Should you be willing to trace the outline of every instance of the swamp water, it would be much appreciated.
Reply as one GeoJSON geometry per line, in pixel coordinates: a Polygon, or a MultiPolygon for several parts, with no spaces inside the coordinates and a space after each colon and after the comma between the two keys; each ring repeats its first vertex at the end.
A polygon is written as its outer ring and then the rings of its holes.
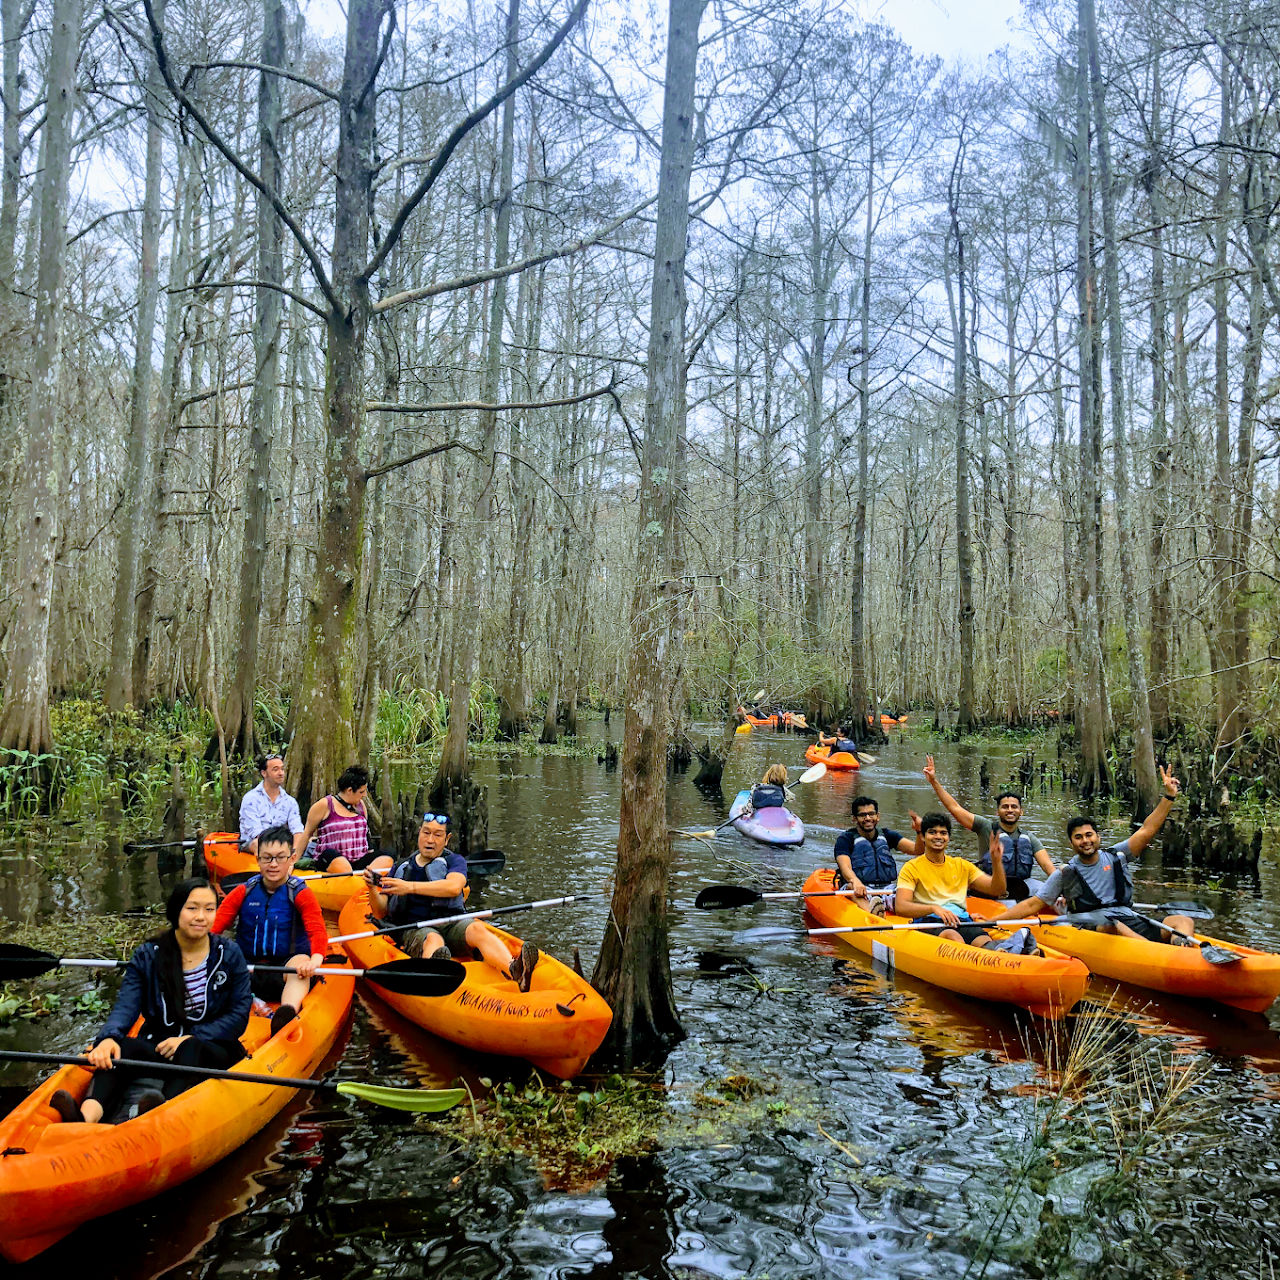
{"type": "MultiPolygon", "coordinates": [[[[920,771],[926,744],[892,741],[869,769],[799,788],[794,808],[810,827],[803,848],[767,850],[727,830],[713,845],[677,842],[671,946],[676,995],[688,1035],[657,1076],[656,1148],[621,1158],[602,1178],[540,1170],[520,1155],[484,1156],[404,1117],[363,1103],[299,1098],[253,1142],[205,1175],[139,1208],[89,1225],[12,1275],[49,1276],[89,1268],[96,1277],[310,1277],[653,1278],[1168,1276],[1273,1278],[1280,1246],[1280,1014],[1250,1015],[1093,981],[1089,997],[1110,1019],[1081,1101],[1044,1129],[1064,1051],[1023,1015],[878,972],[866,958],[828,939],[750,946],[736,939],[744,928],[801,921],[791,902],[711,915],[691,908],[698,888],[759,873],[773,887],[798,887],[813,866],[831,865],[831,846],[859,790],[878,797],[885,826],[907,831],[906,809],[933,807],[920,771]],[[1112,1135],[1119,1128],[1130,1152],[1153,1117],[1165,1130],[1138,1161],[1118,1167],[1112,1135]],[[1190,1069],[1182,1101],[1162,1114],[1160,1081],[1190,1069]],[[1112,1078],[1121,1067],[1148,1080],[1145,1107],[1112,1078]]],[[[489,787],[491,846],[507,850],[508,868],[472,898],[488,906],[601,889],[613,868],[619,778],[591,760],[522,756],[478,762],[476,779],[489,787]]],[[[154,856],[123,858],[118,835],[58,822],[1,852],[0,907],[7,922],[71,913],[134,910],[163,896],[154,856]]],[[[332,1067],[338,1077],[403,1085],[526,1079],[521,1063],[468,1058],[362,994],[332,1067]]],[[[1136,876],[1142,901],[1195,897],[1218,912],[1209,931],[1226,939],[1280,950],[1280,869],[1264,854],[1262,887],[1191,885],[1149,861],[1136,876]]],[[[671,826],[698,830],[723,822],[731,795],[776,759],[802,770],[804,739],[759,730],[738,740],[725,776],[725,801],[707,800],[684,775],[670,781],[671,826]]],[[[102,1018],[92,994],[113,992],[111,980],[67,973],[40,981],[64,997],[55,1015],[0,1025],[0,1047],[77,1051],[102,1018]]],[[[588,975],[608,917],[605,900],[516,917],[517,931],[566,961],[576,943],[588,975]]],[[[996,788],[1006,779],[1015,748],[937,746],[939,777],[972,808],[984,753],[996,788]]],[[[1068,797],[1035,790],[1025,823],[1061,862],[1068,797]]],[[[0,1072],[0,1107],[10,1108],[38,1076],[31,1067],[0,1072]]],[[[466,1106],[450,1114],[461,1133],[471,1124],[466,1106]]]]}

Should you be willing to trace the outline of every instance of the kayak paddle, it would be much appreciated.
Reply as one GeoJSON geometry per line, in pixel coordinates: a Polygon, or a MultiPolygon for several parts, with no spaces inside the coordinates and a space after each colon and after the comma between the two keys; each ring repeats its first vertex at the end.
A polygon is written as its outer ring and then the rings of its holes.
{"type": "MultiPolygon", "coordinates": [[[[681,830],[674,833],[689,838],[710,839],[737,820],[742,815],[738,814],[730,818],[713,829],[693,832],[681,830]]],[[[818,762],[806,770],[794,781],[798,784],[805,784],[814,782],[826,775],[827,767],[824,763],[818,762]]]]}
{"type": "MultiPolygon", "coordinates": [[[[174,1074],[327,1092],[354,1097],[396,1110],[423,1113],[444,1111],[462,1101],[467,1095],[465,1089],[405,1089],[343,1081],[336,1082],[303,1077],[299,1078],[188,1066],[164,1062],[132,1064],[147,1074],[174,1074]]],[[[0,1060],[21,1061],[90,1067],[89,1059],[79,1056],[0,1049],[0,1060]]]]}
{"type": "MultiPolygon", "coordinates": [[[[913,922],[849,927],[829,927],[801,930],[776,927],[763,927],[744,931],[735,936],[738,940],[763,942],[792,940],[798,937],[887,931],[938,930],[956,927],[942,922],[913,922]]],[[[1011,932],[1022,926],[1036,924],[1044,925],[1081,924],[1096,926],[1110,922],[1103,911],[1051,917],[1029,917],[996,923],[988,920],[972,919],[961,921],[961,925],[977,925],[984,928],[993,927],[1011,932]]]]}
{"type": "Polygon", "coordinates": [[[854,889],[807,892],[794,891],[766,893],[749,887],[736,885],[717,885],[705,888],[698,893],[694,903],[694,907],[705,910],[734,909],[766,900],[834,896],[854,896],[854,889]]]}
{"type": "Polygon", "coordinates": [[[1181,914],[1193,919],[1210,920],[1215,919],[1215,912],[1205,905],[1189,901],[1171,901],[1163,904],[1151,904],[1135,903],[1131,905],[1137,910],[1146,911],[1161,911],[1171,914],[1181,914]]]}
{"type": "MultiPolygon", "coordinates": [[[[343,977],[363,977],[374,984],[400,994],[434,997],[450,995],[465,980],[465,968],[459,961],[430,959],[416,960],[407,959],[388,963],[364,970],[338,967],[323,967],[316,970],[316,974],[343,977]]],[[[34,978],[59,967],[80,968],[123,968],[129,961],[88,958],[67,958],[13,944],[0,944],[0,981],[34,978]]],[[[252,964],[247,967],[252,971],[292,974],[298,972],[290,967],[252,964]]]]}
{"type": "Polygon", "coordinates": [[[434,920],[416,921],[353,934],[329,938],[330,944],[395,933],[410,929],[452,924],[464,920],[484,920],[492,917],[531,910],[535,908],[564,905],[606,895],[602,894],[582,894],[554,899],[542,900],[479,911],[441,917],[434,920]]]}
{"type": "MultiPolygon", "coordinates": [[[[498,850],[486,850],[494,856],[482,859],[468,860],[468,873],[484,876],[496,874],[504,869],[506,862],[505,852],[498,850]]],[[[224,891],[228,891],[248,882],[257,876],[260,872],[247,871],[220,877],[219,884],[224,891]]],[[[304,872],[294,872],[305,882],[353,876],[364,877],[361,871],[329,872],[315,874],[308,874],[304,872]]]]}

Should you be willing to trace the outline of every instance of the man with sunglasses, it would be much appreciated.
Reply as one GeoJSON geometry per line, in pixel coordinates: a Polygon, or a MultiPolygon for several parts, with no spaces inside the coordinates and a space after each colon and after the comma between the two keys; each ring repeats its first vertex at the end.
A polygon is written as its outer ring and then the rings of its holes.
{"type": "Polygon", "coordinates": [[[424,813],[415,854],[395,867],[389,876],[370,869],[365,871],[373,916],[398,924],[420,925],[404,933],[398,945],[412,958],[435,958],[467,957],[470,948],[480,952],[483,959],[527,993],[539,953],[535,943],[525,942],[514,960],[503,941],[480,920],[449,920],[466,911],[467,861],[447,846],[450,838],[448,814],[424,813]]]}
{"type": "Polygon", "coordinates": [[[304,827],[296,800],[283,790],[285,768],[283,754],[269,753],[259,757],[256,762],[262,781],[242,798],[239,818],[240,846],[253,854],[257,854],[258,838],[263,831],[284,825],[291,832],[294,852],[300,855],[305,845],[303,838],[304,827]]]}

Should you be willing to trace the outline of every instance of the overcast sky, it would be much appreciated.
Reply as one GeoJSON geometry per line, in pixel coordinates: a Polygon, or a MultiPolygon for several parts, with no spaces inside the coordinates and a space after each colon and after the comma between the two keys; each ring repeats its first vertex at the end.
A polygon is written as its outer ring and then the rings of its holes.
{"type": "MultiPolygon", "coordinates": [[[[1018,42],[1007,23],[1019,13],[1019,0],[866,0],[866,16],[879,18],[896,29],[916,52],[940,55],[946,62],[957,56],[979,62],[1004,44],[1018,42]]],[[[336,35],[345,22],[338,0],[302,0],[310,26],[326,35],[336,35]]]]}

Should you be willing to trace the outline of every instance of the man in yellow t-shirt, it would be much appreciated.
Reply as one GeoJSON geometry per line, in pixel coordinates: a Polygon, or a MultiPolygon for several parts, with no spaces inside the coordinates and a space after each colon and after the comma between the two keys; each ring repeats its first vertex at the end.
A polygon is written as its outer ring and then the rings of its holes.
{"type": "Polygon", "coordinates": [[[922,923],[940,923],[949,926],[938,931],[938,937],[985,948],[993,940],[982,926],[973,923],[964,903],[971,887],[992,897],[1003,898],[1006,892],[1006,875],[1000,842],[993,829],[991,836],[993,872],[985,873],[965,858],[946,856],[952,829],[952,819],[945,813],[932,812],[920,817],[913,812],[911,818],[924,850],[899,869],[894,907],[894,913],[922,923]]]}

